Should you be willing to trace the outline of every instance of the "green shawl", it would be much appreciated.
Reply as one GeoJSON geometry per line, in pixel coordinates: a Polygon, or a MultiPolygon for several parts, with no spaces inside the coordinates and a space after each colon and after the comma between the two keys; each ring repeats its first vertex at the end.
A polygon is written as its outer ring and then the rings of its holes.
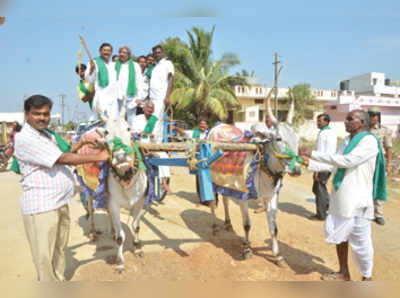
{"type": "Polygon", "coordinates": [[[96,62],[98,69],[98,83],[100,87],[107,87],[109,83],[109,77],[107,68],[105,63],[101,56],[94,58],[94,59],[96,62]]]}
{"type": "Polygon", "coordinates": [[[329,125],[326,125],[326,126],[320,129],[319,133],[323,132],[322,131],[331,129],[329,125]]]}
{"type": "Polygon", "coordinates": [[[158,118],[153,115],[151,115],[144,129],[144,131],[146,134],[145,138],[146,137],[149,136],[153,131],[155,127],[155,125],[158,120],[158,118]]]}
{"type": "MultiPolygon", "coordinates": [[[[131,57],[128,61],[129,65],[129,75],[127,91],[127,96],[129,97],[133,97],[136,93],[136,89],[135,72],[134,65],[132,60],[131,57]]],[[[119,78],[119,76],[121,68],[121,62],[119,59],[115,64],[115,68],[117,75],[117,81],[119,78]]]]}
{"type": "Polygon", "coordinates": [[[145,74],[146,74],[146,75],[150,80],[152,72],[154,68],[156,65],[154,64],[152,64],[147,70],[145,74]]]}
{"type": "MultiPolygon", "coordinates": [[[[349,153],[356,147],[363,137],[369,135],[373,135],[376,139],[378,144],[379,152],[376,161],[376,165],[374,175],[373,200],[379,199],[377,200],[387,201],[386,182],[386,171],[385,162],[381,145],[379,139],[373,134],[367,131],[363,131],[358,134],[351,139],[349,143],[346,147],[343,154],[345,155],[349,153]]],[[[336,190],[338,190],[343,180],[345,172],[345,168],[338,168],[334,176],[333,180],[333,184],[336,190]]]]}
{"type": "MultiPolygon", "coordinates": [[[[84,80],[81,79],[79,83],[80,92],[81,90],[82,92],[85,96],[86,96],[90,94],[90,92],[86,87],[84,83],[84,80]]],[[[92,100],[91,100],[89,101],[88,102],[88,103],[90,107],[91,110],[92,108],[92,100]]]]}
{"type": "Polygon", "coordinates": [[[192,138],[198,140],[200,137],[200,130],[197,128],[193,130],[192,134],[192,138]]]}
{"type": "MultiPolygon", "coordinates": [[[[59,148],[63,153],[67,153],[70,152],[71,148],[71,147],[63,138],[53,131],[47,128],[45,129],[48,133],[52,134],[55,138],[57,143],[57,145],[59,148]]],[[[14,155],[10,170],[16,173],[16,174],[20,174],[20,170],[19,168],[18,161],[14,155]]]]}

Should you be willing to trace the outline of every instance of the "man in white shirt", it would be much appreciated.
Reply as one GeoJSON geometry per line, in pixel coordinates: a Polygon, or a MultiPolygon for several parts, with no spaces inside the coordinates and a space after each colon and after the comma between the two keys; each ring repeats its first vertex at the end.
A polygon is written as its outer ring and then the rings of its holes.
{"type": "MultiPolygon", "coordinates": [[[[322,171],[318,172],[314,172],[313,179],[314,180],[312,189],[316,199],[316,215],[311,216],[310,219],[325,220],[329,206],[329,194],[326,185],[329,178],[331,174],[329,171],[322,171]]],[[[324,153],[335,153],[337,148],[337,138],[335,134],[329,125],[330,121],[330,118],[328,114],[320,114],[317,118],[317,125],[320,130],[317,140],[317,151],[324,153]]]]}
{"type": "MultiPolygon", "coordinates": [[[[146,101],[144,108],[144,114],[138,115],[134,118],[131,128],[133,133],[142,139],[139,141],[147,143],[161,140],[160,138],[155,130],[159,121],[156,116],[153,115],[154,108],[154,104],[150,101],[146,101]]],[[[172,192],[167,183],[167,180],[170,176],[170,170],[168,166],[159,166],[159,176],[162,183],[161,188],[165,190],[168,194],[172,193],[172,192]]],[[[159,158],[168,158],[167,152],[158,152],[159,158]]]]}
{"type": "Polygon", "coordinates": [[[348,243],[352,246],[353,259],[364,280],[371,280],[373,265],[373,250],[371,234],[371,222],[374,218],[374,210],[373,197],[381,197],[381,192],[377,194],[376,190],[382,185],[386,193],[386,183],[373,183],[376,175],[385,177],[384,161],[380,146],[375,136],[368,132],[369,115],[362,110],[353,110],[347,116],[345,120],[346,131],[350,133],[342,143],[337,153],[330,153],[314,151],[306,147],[300,148],[300,155],[310,171],[330,171],[335,173],[333,180],[334,186],[332,190],[329,211],[325,224],[325,231],[326,241],[330,244],[335,243],[340,267],[339,272],[323,275],[323,280],[351,280],[348,266],[348,243]]]}
{"type": "Polygon", "coordinates": [[[112,53],[112,46],[108,43],[103,43],[100,47],[100,56],[95,58],[90,61],[90,65],[85,72],[86,81],[90,83],[95,82],[95,95],[93,101],[93,110],[95,111],[90,120],[96,120],[100,119],[105,120],[108,118],[113,118],[118,116],[118,90],[115,67],[115,63],[110,60],[112,53]]]}
{"type": "Polygon", "coordinates": [[[141,75],[142,76],[140,67],[137,63],[132,60],[131,56],[131,52],[130,48],[126,46],[122,46],[119,50],[119,60],[115,62],[115,66],[117,78],[118,90],[118,97],[119,113],[124,107],[126,111],[127,122],[131,125],[133,120],[136,115],[137,107],[142,104],[142,100],[139,96],[140,85],[142,81],[141,75]]]}
{"type": "Polygon", "coordinates": [[[139,114],[143,114],[143,109],[144,101],[148,99],[149,95],[149,79],[146,74],[147,66],[146,56],[139,56],[137,60],[138,65],[139,64],[141,72],[141,82],[139,86],[138,95],[138,97],[141,101],[141,103],[137,108],[136,114],[139,115],[139,114]]]}
{"type": "Polygon", "coordinates": [[[170,95],[172,91],[174,78],[174,67],[171,61],[167,60],[164,56],[163,48],[159,45],[153,47],[153,55],[156,63],[150,74],[150,78],[149,95],[150,99],[154,104],[154,115],[160,120],[156,129],[157,134],[163,135],[163,126],[165,106],[166,108],[169,104],[170,95]]]}

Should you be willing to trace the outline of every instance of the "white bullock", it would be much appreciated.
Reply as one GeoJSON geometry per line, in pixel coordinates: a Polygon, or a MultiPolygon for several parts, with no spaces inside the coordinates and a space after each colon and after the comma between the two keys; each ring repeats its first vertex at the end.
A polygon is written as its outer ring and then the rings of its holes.
{"type": "MultiPolygon", "coordinates": [[[[128,210],[133,218],[132,223],[132,228],[134,243],[134,252],[136,256],[141,257],[143,256],[139,237],[140,221],[147,191],[148,185],[146,170],[138,165],[137,161],[132,168],[132,160],[129,154],[126,154],[123,148],[115,146],[115,140],[119,139],[119,143],[131,147],[131,136],[130,129],[126,121],[119,117],[107,120],[104,128],[97,128],[96,131],[103,136],[104,140],[113,156],[111,163],[106,185],[107,193],[107,208],[111,221],[113,235],[118,245],[117,258],[116,256],[117,271],[120,272],[124,270],[124,264],[123,247],[126,236],[121,224],[120,215],[120,208],[124,208],[128,210]]],[[[88,209],[90,225],[90,238],[95,241],[96,235],[93,218],[92,198],[88,196],[88,209]]]]}
{"type": "MultiPolygon", "coordinates": [[[[287,149],[298,155],[299,138],[292,127],[293,110],[294,108],[293,99],[286,122],[279,123],[272,114],[269,102],[269,95],[267,101],[267,116],[271,119],[275,129],[275,133],[271,134],[263,146],[263,150],[262,154],[266,159],[259,158],[259,165],[255,173],[255,186],[258,197],[263,203],[266,208],[266,214],[270,232],[272,239],[272,251],[275,258],[275,262],[280,266],[287,266],[283,257],[279,255],[279,249],[277,237],[278,231],[276,221],[276,215],[279,192],[283,176],[287,173],[293,176],[297,176],[301,174],[301,165],[287,155],[287,149]]],[[[245,259],[252,257],[252,251],[250,245],[249,234],[251,227],[251,222],[248,210],[248,200],[236,199],[238,201],[242,215],[243,223],[245,234],[243,253],[245,259]]],[[[232,230],[227,196],[223,196],[223,200],[225,216],[225,221],[224,228],[227,230],[232,230]]],[[[217,222],[215,213],[216,205],[216,201],[211,201],[210,206],[214,218],[213,229],[213,234],[216,235],[219,229],[216,223],[217,222]]],[[[220,129],[218,125],[215,130],[220,129]]],[[[211,130],[210,136],[214,133],[211,130]]]]}

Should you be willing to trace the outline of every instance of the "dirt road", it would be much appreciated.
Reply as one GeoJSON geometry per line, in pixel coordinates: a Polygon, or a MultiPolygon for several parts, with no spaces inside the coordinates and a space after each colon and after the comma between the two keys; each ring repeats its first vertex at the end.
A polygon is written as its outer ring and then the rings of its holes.
{"type": "MultiPolygon", "coordinates": [[[[254,214],[255,203],[250,203],[252,224],[251,238],[254,255],[251,260],[243,260],[241,256],[241,238],[244,234],[242,226],[239,206],[232,200],[230,205],[234,232],[221,231],[217,237],[211,235],[211,217],[208,207],[197,205],[198,200],[194,192],[194,177],[187,174],[187,169],[174,168],[171,185],[176,194],[167,197],[162,204],[151,205],[145,213],[141,227],[141,236],[145,257],[139,260],[132,253],[132,237],[129,232],[125,248],[126,271],[120,275],[115,272],[114,257],[116,249],[110,235],[109,222],[104,212],[96,212],[95,223],[103,233],[95,244],[89,244],[87,236],[88,227],[78,195],[74,198],[70,206],[72,219],[71,234],[67,256],[67,278],[71,280],[193,280],[319,280],[321,274],[337,269],[335,247],[326,245],[323,235],[323,223],[306,219],[314,212],[315,205],[311,188],[311,174],[306,174],[299,178],[286,178],[280,198],[278,221],[280,248],[290,267],[284,269],[277,267],[271,260],[270,238],[265,214],[254,214]]],[[[0,174],[0,184],[2,190],[3,214],[0,218],[1,245],[0,250],[2,269],[0,273],[0,281],[11,280],[35,280],[35,273],[23,227],[19,207],[20,188],[17,176],[8,172],[0,174]]],[[[384,226],[373,225],[373,236],[375,251],[374,278],[378,280],[400,280],[400,274],[400,201],[399,182],[393,182],[390,186],[389,193],[390,201],[385,204],[385,218],[388,223],[384,226]]],[[[126,231],[130,225],[127,213],[122,211],[122,217],[126,231]]],[[[351,261],[352,279],[360,279],[359,274],[351,261]]],[[[223,209],[220,205],[217,213],[221,226],[223,222],[223,209]]]]}

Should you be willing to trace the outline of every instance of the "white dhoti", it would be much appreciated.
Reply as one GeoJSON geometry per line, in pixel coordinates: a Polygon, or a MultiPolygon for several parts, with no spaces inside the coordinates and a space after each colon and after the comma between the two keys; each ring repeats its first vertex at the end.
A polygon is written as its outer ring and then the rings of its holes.
{"type": "MultiPolygon", "coordinates": [[[[170,176],[170,170],[169,166],[159,166],[159,177],[162,178],[169,178],[170,176]]],[[[160,158],[168,158],[168,154],[165,152],[158,152],[160,158]]]]}
{"type": "Polygon", "coordinates": [[[353,259],[358,269],[363,277],[370,278],[372,275],[374,250],[373,248],[371,234],[371,220],[361,217],[344,218],[336,215],[329,214],[326,219],[325,224],[325,236],[328,244],[339,244],[348,241],[352,249],[352,253],[353,259]]]}
{"type": "Polygon", "coordinates": [[[164,99],[153,99],[152,97],[151,101],[153,102],[154,106],[154,110],[153,115],[158,118],[158,120],[155,127],[153,131],[153,135],[158,136],[156,142],[162,142],[163,140],[164,133],[163,129],[164,125],[164,111],[165,107],[164,103],[164,99]]]}

